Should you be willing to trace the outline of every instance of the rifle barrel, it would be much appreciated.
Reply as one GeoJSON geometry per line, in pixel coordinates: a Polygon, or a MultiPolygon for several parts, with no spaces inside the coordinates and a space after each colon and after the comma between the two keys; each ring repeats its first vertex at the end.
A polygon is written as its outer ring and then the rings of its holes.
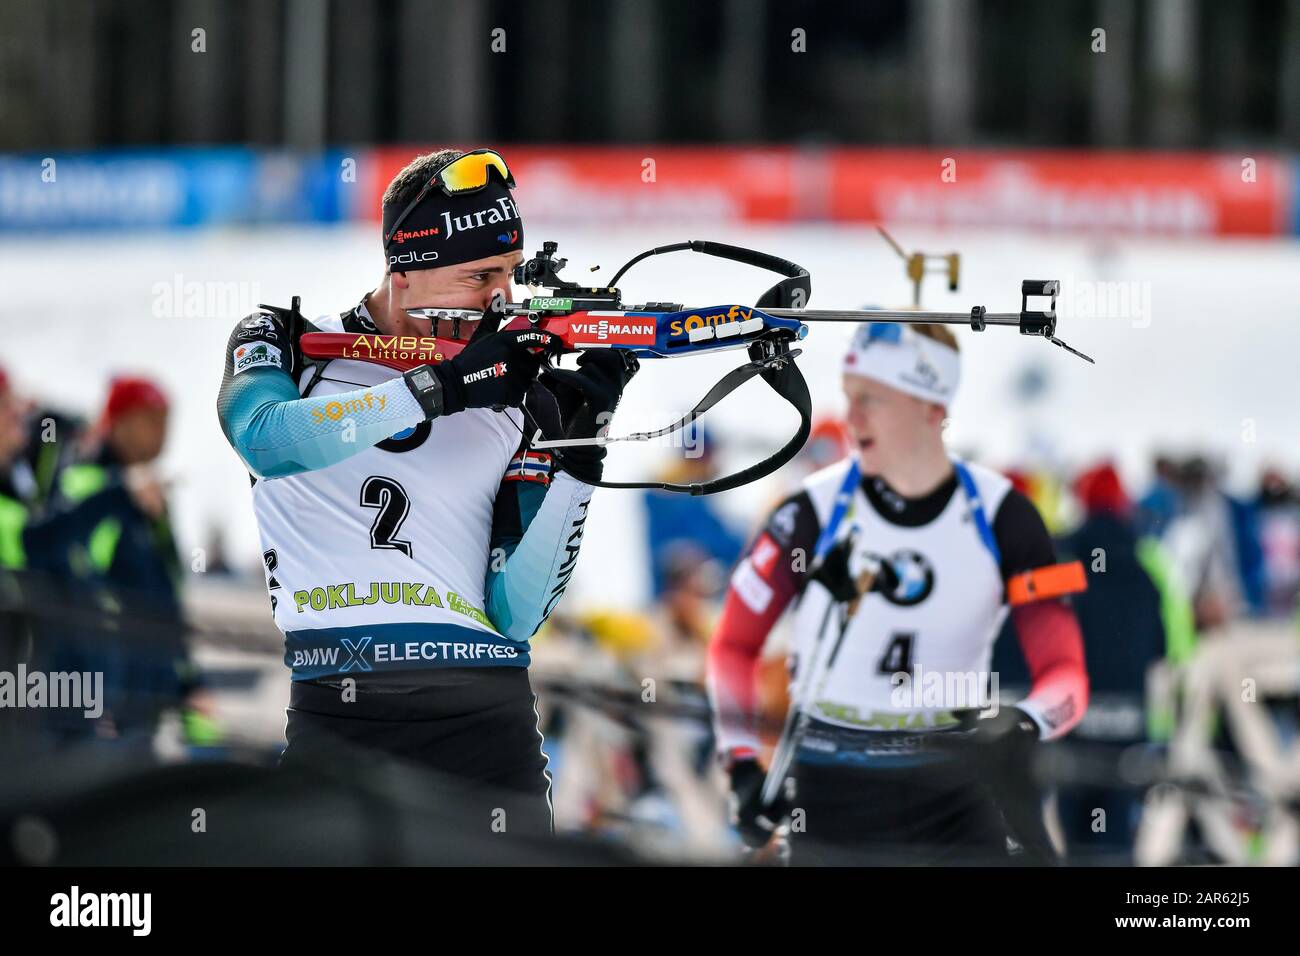
{"type": "MultiPolygon", "coordinates": [[[[851,310],[818,310],[766,308],[762,312],[776,317],[815,322],[849,322],[882,321],[910,324],[953,324],[970,325],[972,315],[968,312],[943,312],[916,310],[893,310],[873,309],[851,310]]],[[[984,322],[989,325],[1019,325],[1021,321],[1020,313],[990,313],[983,314],[984,322]]]]}

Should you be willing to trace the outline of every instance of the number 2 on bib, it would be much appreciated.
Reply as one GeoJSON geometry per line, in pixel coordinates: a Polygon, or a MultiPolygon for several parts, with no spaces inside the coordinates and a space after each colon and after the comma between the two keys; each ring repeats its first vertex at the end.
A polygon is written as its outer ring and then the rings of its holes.
{"type": "Polygon", "coordinates": [[[363,482],[360,494],[360,503],[363,507],[377,509],[378,513],[370,529],[371,548],[376,549],[391,549],[401,551],[409,558],[413,557],[411,541],[395,537],[410,511],[410,499],[401,484],[391,478],[380,476],[370,476],[363,482]]]}

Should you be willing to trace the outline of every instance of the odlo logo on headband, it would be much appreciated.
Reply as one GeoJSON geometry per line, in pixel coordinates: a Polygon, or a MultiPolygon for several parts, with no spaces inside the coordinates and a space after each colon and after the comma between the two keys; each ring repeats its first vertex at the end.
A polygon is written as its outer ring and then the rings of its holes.
{"type": "Polygon", "coordinates": [[[390,266],[400,264],[412,264],[418,262],[430,262],[438,259],[438,253],[435,251],[431,251],[420,253],[413,251],[394,255],[389,255],[389,260],[390,266]]]}

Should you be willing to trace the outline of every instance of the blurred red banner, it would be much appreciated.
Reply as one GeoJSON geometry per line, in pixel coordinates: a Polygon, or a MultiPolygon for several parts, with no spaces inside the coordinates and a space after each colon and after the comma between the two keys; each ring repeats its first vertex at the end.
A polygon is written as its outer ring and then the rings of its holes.
{"type": "MultiPolygon", "coordinates": [[[[799,154],[792,149],[764,148],[743,149],[651,147],[515,146],[500,148],[516,177],[518,203],[525,216],[548,221],[679,222],[783,221],[810,218],[801,208],[802,195],[794,183],[799,154]]],[[[385,147],[372,152],[365,196],[365,218],[378,219],[383,189],[400,168],[425,147],[385,147]]],[[[812,161],[822,164],[820,153],[812,161]]]]}
{"type": "MultiPolygon", "coordinates": [[[[1291,231],[1293,165],[1276,157],[1178,153],[796,148],[513,146],[500,149],[516,174],[518,199],[525,216],[549,222],[750,222],[827,221],[1159,235],[1274,235],[1291,231]]],[[[362,205],[353,212],[361,218],[378,219],[382,190],[395,173],[424,147],[387,147],[374,150],[364,165],[362,205]]]]}
{"type": "Polygon", "coordinates": [[[830,219],[845,221],[877,221],[939,226],[1031,228],[1056,231],[1178,235],[1276,234],[1288,231],[1291,165],[1270,157],[1166,153],[919,151],[840,150],[830,153],[830,178],[835,201],[830,219]]]}

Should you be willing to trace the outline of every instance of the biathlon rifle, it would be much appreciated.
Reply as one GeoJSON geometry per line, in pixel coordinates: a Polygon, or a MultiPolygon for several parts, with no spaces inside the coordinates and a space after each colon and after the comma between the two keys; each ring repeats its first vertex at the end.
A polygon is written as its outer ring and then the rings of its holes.
{"type": "MultiPolygon", "coordinates": [[[[805,380],[794,361],[803,350],[792,347],[807,336],[809,322],[883,322],[967,325],[977,333],[991,326],[1016,326],[1023,335],[1038,335],[1091,363],[1092,359],[1055,337],[1058,280],[1023,280],[1020,312],[992,313],[977,305],[967,313],[912,310],[810,310],[811,278],[808,270],[788,260],[764,252],[713,241],[693,240],[652,248],[630,259],[605,287],[585,287],[558,276],[568,260],[555,257],[557,242],[547,241],[540,252],[514,269],[515,284],[549,292],[506,305],[501,312],[427,308],[407,310],[415,317],[452,322],[452,337],[429,337],[394,343],[394,336],[307,332],[300,340],[303,353],[310,358],[370,361],[401,371],[451,358],[467,345],[458,336],[459,322],[470,320],[495,323],[488,330],[541,327],[560,338],[565,352],[599,348],[619,348],[631,368],[641,359],[675,358],[730,349],[746,349],[750,361],[724,375],[685,417],[661,429],[618,436],[567,438],[534,422],[533,450],[549,450],[562,460],[565,447],[651,440],[673,434],[689,425],[741,385],[758,375],[800,414],[800,425],[791,439],[772,456],[738,472],[708,481],[688,484],[661,482],[591,482],[599,487],[662,490],[700,495],[730,490],[771,474],[798,454],[811,431],[811,400],[805,380]],[[630,268],[650,256],[687,250],[752,266],[784,276],[751,306],[730,304],[696,308],[666,301],[625,306],[617,283],[630,268]],[[1030,297],[1049,298],[1047,310],[1030,310],[1030,297]]],[[[539,378],[544,385],[549,359],[539,378]]]]}

